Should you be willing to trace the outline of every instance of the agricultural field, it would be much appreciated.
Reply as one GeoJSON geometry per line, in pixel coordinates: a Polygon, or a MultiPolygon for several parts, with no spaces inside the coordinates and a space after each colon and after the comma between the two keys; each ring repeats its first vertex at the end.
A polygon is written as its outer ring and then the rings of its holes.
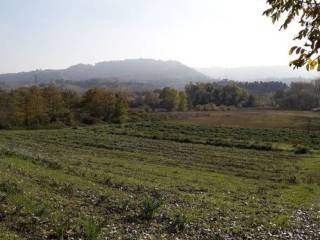
{"type": "Polygon", "coordinates": [[[275,128],[279,129],[284,128],[304,130],[308,131],[315,130],[320,130],[320,112],[300,111],[289,111],[267,110],[243,110],[221,111],[195,112],[163,114],[161,113],[155,114],[159,118],[170,120],[179,120],[179,123],[190,123],[205,126],[215,126],[241,128],[260,128],[264,129],[266,128],[270,129],[275,128]]]}
{"type": "Polygon", "coordinates": [[[109,124],[87,127],[80,127],[52,130],[4,130],[0,132],[0,239],[89,239],[208,239],[212,240],[227,239],[320,239],[320,132],[314,124],[312,130],[297,126],[293,129],[291,124],[277,128],[259,126],[221,126],[214,123],[215,119],[213,115],[210,123],[196,122],[196,116],[185,120],[170,119],[158,121],[144,121],[121,124],[109,124]]]}

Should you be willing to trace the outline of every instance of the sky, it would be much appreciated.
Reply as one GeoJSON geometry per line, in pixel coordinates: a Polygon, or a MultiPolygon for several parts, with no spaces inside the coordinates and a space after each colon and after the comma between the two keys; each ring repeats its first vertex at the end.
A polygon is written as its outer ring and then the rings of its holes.
{"type": "Polygon", "coordinates": [[[80,63],[91,64],[102,61],[138,58],[149,58],[165,60],[176,60],[192,67],[208,67],[212,66],[229,67],[283,65],[287,65],[289,61],[288,51],[293,43],[292,39],[297,31],[293,26],[287,32],[279,32],[279,26],[273,25],[269,19],[261,14],[267,7],[265,0],[139,0],[0,0],[0,73],[16,72],[38,69],[59,69],[80,63]]]}

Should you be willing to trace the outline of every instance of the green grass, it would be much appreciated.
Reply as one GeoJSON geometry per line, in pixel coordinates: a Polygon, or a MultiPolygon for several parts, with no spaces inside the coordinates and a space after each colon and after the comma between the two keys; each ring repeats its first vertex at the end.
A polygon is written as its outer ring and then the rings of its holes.
{"type": "Polygon", "coordinates": [[[320,166],[319,149],[320,139],[319,132],[309,133],[303,131],[239,128],[210,127],[187,124],[159,122],[142,122],[120,125],[105,125],[77,129],[0,131],[0,223],[0,239],[79,239],[140,239],[144,237],[148,239],[208,239],[223,238],[242,239],[248,237],[255,239],[277,239],[276,235],[301,229],[305,231],[305,237],[314,237],[304,226],[306,221],[315,228],[319,228],[320,179],[319,174],[320,166]],[[306,146],[311,152],[307,154],[295,154],[296,146],[306,146]],[[297,217],[302,211],[307,220],[297,217]]]}

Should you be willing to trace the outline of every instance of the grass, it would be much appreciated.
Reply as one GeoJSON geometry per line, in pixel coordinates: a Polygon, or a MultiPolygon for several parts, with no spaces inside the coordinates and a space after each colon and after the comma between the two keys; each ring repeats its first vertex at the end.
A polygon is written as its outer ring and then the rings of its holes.
{"type": "Polygon", "coordinates": [[[180,122],[212,127],[212,126],[240,128],[281,129],[285,128],[288,129],[304,130],[309,131],[316,130],[320,130],[320,114],[315,112],[292,111],[260,110],[234,110],[232,111],[218,111],[204,112],[182,113],[173,113],[167,117],[163,114],[157,114],[159,119],[163,115],[163,119],[167,119],[174,122],[177,120],[180,122]]]}
{"type": "Polygon", "coordinates": [[[303,130],[279,129],[228,128],[176,122],[142,122],[120,125],[105,125],[73,129],[0,131],[0,239],[118,239],[242,239],[250,237],[254,239],[285,239],[285,234],[292,234],[292,238],[317,239],[319,226],[320,194],[320,159],[319,155],[320,136],[319,132],[309,133],[303,130]],[[296,149],[302,146],[308,148],[309,152],[305,154],[296,154],[296,149]]]}

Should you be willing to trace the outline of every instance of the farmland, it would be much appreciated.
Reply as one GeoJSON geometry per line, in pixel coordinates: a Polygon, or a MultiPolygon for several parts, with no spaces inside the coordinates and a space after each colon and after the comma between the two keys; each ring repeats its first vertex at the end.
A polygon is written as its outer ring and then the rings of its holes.
{"type": "Polygon", "coordinates": [[[4,130],[0,132],[0,239],[187,239],[318,239],[320,235],[320,133],[317,127],[318,115],[314,113],[302,115],[287,112],[278,114],[278,118],[297,119],[294,126],[289,122],[279,120],[279,127],[271,126],[265,118],[260,116],[260,126],[233,122],[226,119],[225,124],[217,124],[215,116],[222,113],[213,113],[198,119],[194,117],[183,120],[176,118],[158,121],[141,121],[122,124],[107,124],[88,127],[79,127],[51,130],[4,130]],[[305,126],[305,116],[312,118],[311,124],[305,126]]]}

